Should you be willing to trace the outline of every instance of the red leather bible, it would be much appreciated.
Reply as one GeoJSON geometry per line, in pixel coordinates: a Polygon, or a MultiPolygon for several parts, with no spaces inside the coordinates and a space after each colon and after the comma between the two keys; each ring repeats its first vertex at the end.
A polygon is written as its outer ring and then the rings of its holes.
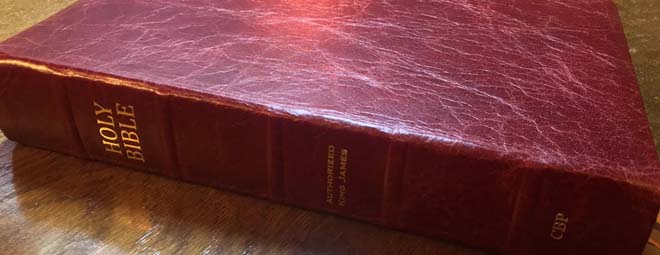
{"type": "Polygon", "coordinates": [[[329,212],[414,233],[450,240],[487,250],[509,254],[640,254],[648,237],[660,205],[660,169],[616,7],[608,0],[392,1],[212,1],[82,0],[43,22],[0,44],[0,127],[9,138],[23,144],[133,168],[194,183],[231,190],[295,206],[329,212]]]}

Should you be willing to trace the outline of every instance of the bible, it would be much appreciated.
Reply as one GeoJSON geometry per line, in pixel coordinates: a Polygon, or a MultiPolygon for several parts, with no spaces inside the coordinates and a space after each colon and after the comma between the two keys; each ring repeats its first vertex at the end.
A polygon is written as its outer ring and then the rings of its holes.
{"type": "Polygon", "coordinates": [[[307,209],[323,211],[408,232],[456,242],[503,254],[640,254],[653,227],[660,204],[660,168],[616,7],[609,1],[504,0],[500,1],[219,1],[81,0],[59,13],[0,44],[0,128],[9,138],[23,144],[140,170],[188,182],[229,190],[307,209]]]}

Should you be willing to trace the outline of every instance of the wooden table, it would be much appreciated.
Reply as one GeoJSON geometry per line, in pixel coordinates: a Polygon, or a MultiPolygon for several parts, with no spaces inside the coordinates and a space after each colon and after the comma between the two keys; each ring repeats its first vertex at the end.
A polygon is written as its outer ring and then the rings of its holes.
{"type": "MultiPolygon", "coordinates": [[[[403,233],[326,214],[317,213],[279,205],[231,193],[179,182],[131,170],[79,159],[19,145],[7,140],[0,133],[0,254],[273,254],[487,254],[463,246],[403,233]]],[[[618,0],[638,75],[656,137],[660,138],[660,27],[660,0],[642,0],[632,1],[618,0]]],[[[28,27],[74,1],[70,0],[0,0],[0,40],[28,27]]],[[[650,246],[645,255],[660,254],[650,246]]]]}

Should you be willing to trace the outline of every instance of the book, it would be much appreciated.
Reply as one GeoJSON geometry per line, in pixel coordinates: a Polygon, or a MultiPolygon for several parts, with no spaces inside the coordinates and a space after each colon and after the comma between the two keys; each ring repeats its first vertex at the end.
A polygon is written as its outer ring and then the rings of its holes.
{"type": "Polygon", "coordinates": [[[609,1],[475,1],[469,2],[239,1],[137,1],[81,0],[52,17],[0,44],[0,128],[9,138],[23,144],[141,170],[189,182],[225,189],[303,208],[326,212],[506,254],[640,254],[651,232],[659,206],[660,170],[616,7],[609,1]]]}

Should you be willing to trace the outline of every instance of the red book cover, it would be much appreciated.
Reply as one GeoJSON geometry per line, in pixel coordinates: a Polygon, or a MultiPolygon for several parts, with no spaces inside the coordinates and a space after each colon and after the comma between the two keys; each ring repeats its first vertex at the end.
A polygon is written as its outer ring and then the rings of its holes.
{"type": "Polygon", "coordinates": [[[509,254],[641,254],[659,208],[660,169],[616,8],[608,0],[394,1],[214,1],[82,0],[56,15],[0,44],[0,127],[8,137],[23,144],[130,167],[191,182],[234,191],[313,210],[325,211],[422,235],[451,240],[487,250],[509,254]]]}

